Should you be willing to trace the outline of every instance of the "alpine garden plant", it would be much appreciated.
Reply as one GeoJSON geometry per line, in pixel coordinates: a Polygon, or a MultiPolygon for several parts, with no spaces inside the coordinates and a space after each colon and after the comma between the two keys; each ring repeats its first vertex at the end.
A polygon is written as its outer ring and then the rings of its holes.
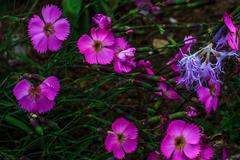
{"type": "MultiPolygon", "coordinates": [[[[239,99],[239,65],[240,44],[239,24],[240,10],[238,6],[233,12],[221,10],[221,17],[210,19],[212,12],[206,13],[206,22],[194,24],[180,24],[177,19],[189,15],[188,9],[197,20],[199,16],[194,14],[200,12],[199,7],[208,7],[208,3],[203,2],[139,0],[131,1],[121,1],[93,0],[85,1],[65,0],[47,4],[42,1],[28,2],[25,6],[16,0],[12,6],[19,5],[19,11],[13,6],[13,12],[4,15],[0,14],[0,33],[4,35],[0,37],[0,46],[2,65],[0,69],[1,77],[1,94],[0,105],[2,131],[0,159],[83,159],[88,160],[109,159],[159,160],[163,159],[174,160],[210,160],[219,159],[226,160],[238,157],[240,120],[239,99]],[[185,13],[179,17],[178,9],[185,13]]],[[[11,8],[8,3],[2,2],[2,10],[11,8]]]]}

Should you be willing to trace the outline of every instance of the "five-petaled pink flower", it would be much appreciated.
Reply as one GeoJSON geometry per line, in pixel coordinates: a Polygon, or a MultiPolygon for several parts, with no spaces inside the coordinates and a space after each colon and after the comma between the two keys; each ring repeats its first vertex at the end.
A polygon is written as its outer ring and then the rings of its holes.
{"type": "Polygon", "coordinates": [[[55,103],[55,98],[57,95],[60,89],[60,85],[59,81],[56,77],[52,76],[51,76],[46,79],[37,87],[33,87],[31,83],[28,80],[24,79],[17,83],[13,90],[13,93],[17,100],[20,106],[24,111],[32,113],[44,113],[50,111],[53,107],[55,103]]]}
{"type": "Polygon", "coordinates": [[[202,86],[197,89],[197,92],[198,98],[200,102],[201,103],[205,105],[205,109],[207,113],[209,113],[213,111],[216,111],[219,103],[218,98],[220,94],[220,90],[221,86],[220,83],[214,83],[210,81],[209,82],[209,88],[202,86]]]}
{"type": "Polygon", "coordinates": [[[156,92],[154,93],[160,96],[162,96],[167,99],[172,100],[179,100],[181,98],[175,90],[171,87],[168,88],[166,84],[167,83],[162,82],[158,82],[160,83],[157,83],[158,87],[162,90],[158,92],[156,92]]]}
{"type": "Polygon", "coordinates": [[[125,151],[127,153],[132,153],[136,150],[138,141],[137,139],[138,137],[138,130],[134,124],[134,123],[131,122],[123,118],[117,118],[112,124],[112,130],[114,131],[108,131],[108,134],[105,140],[105,147],[108,152],[113,152],[115,158],[119,159],[123,159],[125,155],[125,151]]]}
{"type": "Polygon", "coordinates": [[[91,37],[85,34],[79,38],[77,45],[79,49],[80,53],[82,53],[84,56],[87,63],[92,64],[110,64],[112,61],[114,57],[114,50],[110,48],[115,42],[114,36],[113,36],[112,32],[108,30],[104,30],[100,28],[92,28],[91,31],[91,37]]]}
{"type": "Polygon", "coordinates": [[[64,40],[66,40],[70,32],[70,25],[66,18],[60,18],[62,14],[62,12],[57,6],[53,5],[48,5],[42,8],[42,15],[43,21],[38,15],[34,15],[30,20],[28,24],[28,35],[30,36],[34,49],[38,51],[36,52],[42,53],[46,53],[48,49],[49,50],[52,51],[56,51],[60,49],[64,40]]]}
{"type": "Polygon", "coordinates": [[[172,157],[173,160],[178,160],[193,159],[197,157],[200,152],[201,145],[200,144],[200,128],[194,124],[189,124],[184,121],[180,120],[174,120],[169,124],[166,135],[161,143],[161,151],[166,158],[169,159],[172,157]]]}
{"type": "Polygon", "coordinates": [[[117,38],[115,39],[115,43],[113,47],[113,48],[115,52],[114,63],[113,62],[114,68],[114,70],[118,73],[129,73],[134,67],[135,69],[136,64],[134,60],[135,53],[136,49],[129,46],[127,42],[124,38],[117,38]]]}
{"type": "Polygon", "coordinates": [[[240,28],[239,26],[235,26],[233,23],[232,19],[229,14],[225,12],[224,15],[224,22],[228,28],[230,32],[228,33],[227,37],[229,46],[234,50],[238,50],[236,51],[240,50],[240,35],[239,37],[240,32],[240,28]]]}
{"type": "Polygon", "coordinates": [[[94,22],[94,23],[98,25],[98,27],[105,30],[105,29],[109,29],[110,28],[112,23],[111,18],[102,14],[97,14],[92,18],[94,22]]]}

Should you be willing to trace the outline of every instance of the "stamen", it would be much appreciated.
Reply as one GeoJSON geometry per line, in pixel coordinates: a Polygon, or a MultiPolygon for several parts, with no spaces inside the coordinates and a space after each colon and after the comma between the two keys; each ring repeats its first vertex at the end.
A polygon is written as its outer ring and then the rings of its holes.
{"type": "Polygon", "coordinates": [[[52,34],[53,34],[55,30],[54,27],[51,23],[47,23],[44,28],[43,30],[46,36],[48,37],[52,34]]]}
{"type": "Polygon", "coordinates": [[[93,49],[94,47],[95,51],[97,51],[97,52],[101,50],[102,48],[103,47],[101,42],[99,41],[94,41],[93,45],[93,49]]]}

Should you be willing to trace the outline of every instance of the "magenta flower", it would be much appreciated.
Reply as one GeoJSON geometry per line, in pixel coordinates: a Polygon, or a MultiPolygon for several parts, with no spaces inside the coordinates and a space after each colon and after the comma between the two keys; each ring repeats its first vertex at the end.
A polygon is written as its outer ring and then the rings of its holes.
{"type": "Polygon", "coordinates": [[[229,46],[234,50],[237,50],[237,52],[240,48],[240,39],[239,35],[240,31],[240,27],[234,25],[232,19],[229,14],[225,12],[224,15],[224,22],[228,28],[230,32],[228,33],[227,37],[229,46]]]}
{"type": "Polygon", "coordinates": [[[200,102],[201,103],[205,105],[205,109],[207,113],[210,113],[212,111],[216,111],[218,106],[218,98],[220,94],[220,87],[221,87],[220,83],[215,83],[209,82],[209,86],[210,86],[209,88],[202,86],[197,89],[197,92],[198,98],[200,102]]]}
{"type": "Polygon", "coordinates": [[[171,156],[173,160],[178,160],[193,159],[197,157],[200,152],[201,147],[199,143],[200,143],[200,128],[194,124],[189,124],[184,121],[180,120],[173,120],[169,125],[167,131],[167,135],[166,135],[161,143],[161,151],[166,158],[170,159],[171,156]]]}
{"type": "Polygon", "coordinates": [[[129,73],[136,65],[134,59],[136,49],[131,47],[127,44],[127,41],[123,38],[117,38],[115,39],[115,43],[113,47],[113,48],[115,52],[114,63],[114,70],[118,73],[129,73]]]}
{"type": "Polygon", "coordinates": [[[226,146],[224,146],[222,150],[221,159],[222,160],[228,160],[229,159],[229,155],[228,150],[226,146]]]}
{"type": "Polygon", "coordinates": [[[43,21],[38,15],[34,15],[30,20],[28,24],[28,34],[31,39],[34,49],[38,51],[36,52],[42,53],[46,53],[48,49],[49,50],[54,52],[60,49],[64,40],[66,40],[70,32],[70,25],[67,19],[63,18],[60,18],[62,14],[61,10],[56,6],[54,5],[46,5],[46,6],[42,8],[42,13],[43,21]]]}
{"type": "Polygon", "coordinates": [[[195,159],[193,160],[211,160],[213,158],[214,152],[213,148],[206,144],[205,144],[201,146],[201,151],[198,157],[195,159]]]}
{"type": "Polygon", "coordinates": [[[125,151],[127,153],[133,153],[137,148],[138,139],[137,141],[138,135],[138,130],[134,124],[135,123],[130,122],[127,120],[123,118],[117,118],[112,124],[112,130],[114,131],[108,131],[108,134],[105,140],[105,147],[108,152],[113,152],[115,158],[119,159],[123,159],[125,155],[125,151]]]}
{"type": "Polygon", "coordinates": [[[28,80],[24,79],[17,83],[13,90],[13,93],[17,100],[20,106],[24,111],[32,113],[44,113],[50,111],[53,107],[55,103],[55,98],[57,95],[60,89],[60,85],[59,81],[56,77],[52,76],[51,76],[46,79],[37,87],[33,87],[31,83],[28,80]]]}
{"type": "Polygon", "coordinates": [[[156,151],[151,152],[148,156],[147,159],[148,160],[160,160],[160,153],[156,151]]]}
{"type": "Polygon", "coordinates": [[[144,68],[148,75],[154,75],[154,71],[153,71],[151,62],[147,60],[146,61],[144,60],[139,60],[137,63],[137,67],[141,68],[142,66],[144,68]]]}
{"type": "Polygon", "coordinates": [[[115,42],[114,36],[113,36],[112,32],[108,30],[104,30],[99,28],[92,28],[91,31],[91,37],[85,34],[79,38],[77,45],[80,52],[81,53],[83,54],[87,63],[92,64],[103,64],[101,65],[109,64],[111,63],[114,57],[114,50],[110,48],[115,42]]]}
{"type": "Polygon", "coordinates": [[[172,87],[168,88],[167,87],[166,83],[161,82],[157,83],[158,87],[162,90],[158,92],[156,92],[154,93],[160,96],[162,96],[167,99],[172,100],[179,100],[181,98],[177,93],[172,87]]]}
{"type": "Polygon", "coordinates": [[[111,18],[102,14],[97,14],[92,18],[94,22],[94,23],[98,25],[99,28],[104,29],[102,30],[109,29],[110,28],[112,23],[111,18]]]}
{"type": "Polygon", "coordinates": [[[186,113],[186,114],[189,118],[193,118],[197,116],[197,112],[196,108],[191,106],[187,106],[186,113]]]}
{"type": "Polygon", "coordinates": [[[157,13],[160,9],[160,7],[155,5],[150,1],[152,0],[135,0],[135,3],[137,7],[142,8],[140,11],[141,14],[145,15],[151,13],[157,13]]]}

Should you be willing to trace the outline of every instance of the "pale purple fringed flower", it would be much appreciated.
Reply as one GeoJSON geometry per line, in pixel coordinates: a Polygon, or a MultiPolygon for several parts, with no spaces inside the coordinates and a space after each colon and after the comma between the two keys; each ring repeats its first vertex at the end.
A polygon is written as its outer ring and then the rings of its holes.
{"type": "Polygon", "coordinates": [[[179,77],[178,83],[181,84],[186,85],[184,86],[188,89],[198,88],[197,87],[202,85],[201,78],[201,59],[195,54],[191,55],[184,55],[184,56],[180,61],[178,65],[180,74],[180,79],[179,77]]]}
{"type": "Polygon", "coordinates": [[[172,59],[165,64],[170,65],[171,69],[175,72],[178,72],[178,68],[177,65],[178,61],[182,59],[184,56],[184,54],[188,54],[186,53],[190,52],[192,45],[194,45],[196,42],[197,41],[196,38],[190,35],[191,36],[186,36],[184,39],[184,46],[181,48],[180,49],[172,59]]]}
{"type": "Polygon", "coordinates": [[[178,84],[184,85],[187,89],[196,89],[209,81],[211,81],[215,83],[221,83],[219,76],[223,71],[222,68],[222,60],[227,57],[233,56],[237,55],[235,51],[229,51],[229,52],[222,50],[217,50],[217,48],[213,48],[213,44],[211,42],[210,44],[196,52],[194,54],[188,55],[185,54],[183,58],[179,61],[178,67],[180,75],[179,79],[178,80],[178,84]],[[213,63],[212,61],[215,57],[215,61],[213,63]]]}
{"type": "Polygon", "coordinates": [[[135,3],[138,8],[142,8],[140,11],[141,14],[145,15],[151,13],[157,13],[160,9],[160,7],[155,5],[150,1],[152,0],[135,0],[135,3]]]}
{"type": "Polygon", "coordinates": [[[127,41],[123,38],[117,38],[116,37],[114,46],[112,47],[115,52],[114,60],[113,64],[114,66],[114,70],[118,73],[128,73],[133,70],[136,66],[135,57],[135,53],[136,49],[132,47],[130,47],[127,43],[127,41]]]}
{"type": "Polygon", "coordinates": [[[117,118],[112,124],[112,131],[108,131],[108,134],[105,140],[105,147],[108,152],[113,152],[115,158],[119,159],[123,159],[125,157],[125,153],[132,153],[137,149],[138,139],[138,130],[135,125],[135,124],[123,118],[117,118]]]}
{"type": "Polygon", "coordinates": [[[52,76],[51,76],[46,79],[37,87],[33,87],[31,83],[27,80],[24,79],[17,83],[13,90],[13,93],[17,100],[20,106],[24,111],[32,113],[44,113],[50,111],[53,107],[55,103],[55,98],[57,95],[60,89],[60,85],[59,81],[56,77],[52,76]]]}
{"type": "Polygon", "coordinates": [[[38,51],[36,52],[42,53],[46,53],[48,49],[49,50],[52,51],[56,51],[60,49],[64,40],[66,40],[70,32],[70,25],[67,19],[65,18],[60,18],[62,14],[61,10],[56,6],[54,5],[46,5],[46,6],[42,8],[42,14],[43,20],[37,15],[33,15],[28,24],[28,34],[31,39],[34,49],[38,51]]]}
{"type": "Polygon", "coordinates": [[[108,30],[104,30],[100,28],[92,28],[91,31],[91,37],[86,34],[82,35],[79,39],[77,43],[78,48],[81,54],[82,53],[83,54],[87,63],[92,64],[103,64],[101,65],[109,64],[111,63],[114,57],[114,50],[110,47],[115,43],[115,39],[112,32],[108,30]]]}
{"type": "Polygon", "coordinates": [[[112,23],[112,22],[111,18],[102,14],[97,14],[92,18],[94,22],[94,23],[98,25],[100,27],[98,28],[105,29],[109,29],[111,27],[112,23]]]}

